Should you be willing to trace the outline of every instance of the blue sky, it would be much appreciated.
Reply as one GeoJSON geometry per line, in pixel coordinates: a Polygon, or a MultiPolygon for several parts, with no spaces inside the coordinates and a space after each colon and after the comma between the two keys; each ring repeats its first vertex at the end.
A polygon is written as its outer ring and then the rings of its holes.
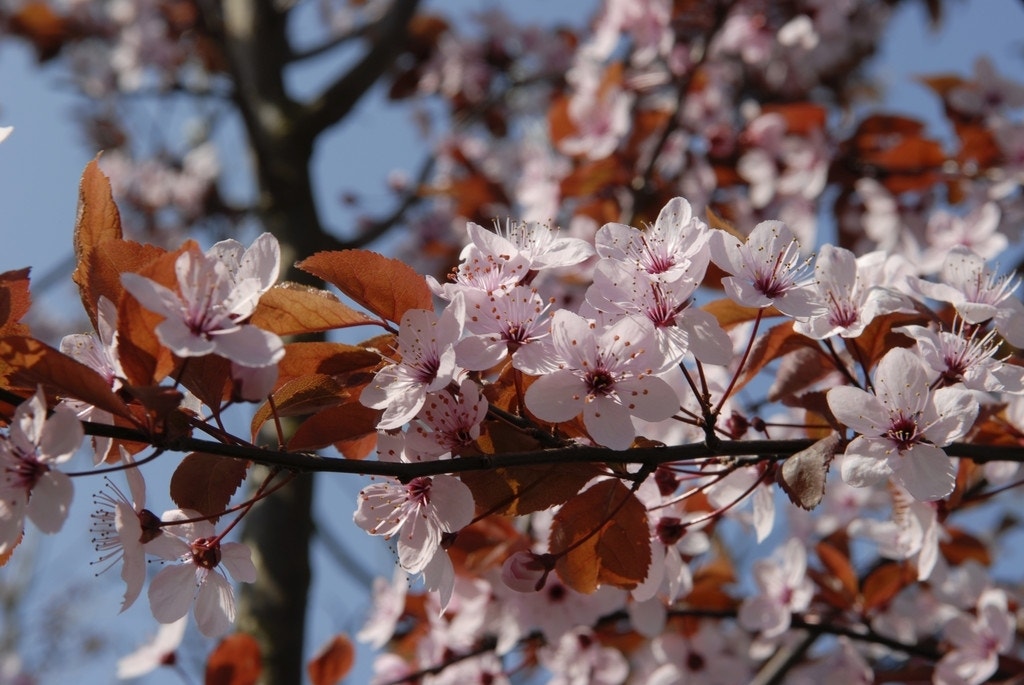
{"type": "MultiPolygon", "coordinates": [[[[0,44],[0,125],[14,125],[14,133],[0,148],[0,232],[5,242],[0,254],[0,272],[31,265],[37,278],[70,256],[79,174],[96,151],[86,149],[71,119],[75,99],[60,72],[52,67],[36,70],[32,53],[24,46],[4,40],[0,44]]],[[[969,74],[976,56],[989,55],[1005,75],[1024,81],[1024,6],[1017,0],[949,2],[949,14],[940,34],[928,29],[922,3],[913,3],[898,14],[875,66],[884,83],[884,107],[937,122],[941,121],[939,103],[913,79],[914,75],[947,71],[969,74]]],[[[372,197],[386,198],[385,176],[394,168],[410,168],[417,162],[415,139],[403,113],[384,109],[379,95],[360,106],[346,126],[331,134],[315,159],[319,193],[325,200],[327,221],[343,221],[344,214],[331,208],[339,190],[355,188],[372,197]]],[[[351,599],[362,595],[360,587],[329,571],[330,564],[322,563],[315,590],[322,593],[310,617],[312,650],[338,630],[357,631],[366,606],[351,599]],[[348,607],[352,613],[344,614],[337,607],[348,607]]],[[[46,586],[66,587],[68,568],[74,582],[94,583],[85,562],[92,558],[91,549],[72,527],[50,541],[31,531],[43,572],[32,604],[41,608],[51,595],[46,586]]],[[[82,613],[110,626],[123,642],[124,653],[155,628],[144,599],[125,616],[115,617],[120,589],[112,575],[96,581],[96,595],[83,600],[82,613]]],[[[435,4],[455,12],[496,6],[542,18],[558,17],[579,24],[581,4],[568,2],[449,0],[435,4]]],[[[350,479],[321,479],[318,493],[320,510],[334,521],[349,522],[359,484],[350,479]]],[[[342,541],[354,540],[363,558],[380,572],[390,576],[389,554],[381,541],[370,541],[360,530],[349,529],[337,534],[342,541]]],[[[40,302],[58,320],[78,298],[68,278],[63,286],[52,289],[40,302]]],[[[73,516],[80,522],[89,512],[89,494],[100,487],[100,482],[78,482],[73,516]]],[[[106,682],[113,670],[113,654],[105,654],[93,663],[97,682],[106,682]]],[[[153,487],[157,507],[167,504],[165,495],[153,487]]],[[[147,682],[180,682],[162,677],[147,682]]]]}

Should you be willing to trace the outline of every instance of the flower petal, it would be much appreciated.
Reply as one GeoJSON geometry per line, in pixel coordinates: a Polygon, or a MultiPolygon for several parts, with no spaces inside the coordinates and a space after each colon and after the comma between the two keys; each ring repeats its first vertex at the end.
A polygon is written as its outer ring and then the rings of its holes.
{"type": "Polygon", "coordinates": [[[151,610],[156,620],[162,623],[171,623],[186,615],[193,601],[193,590],[196,579],[196,567],[190,563],[174,564],[161,570],[151,582],[149,587],[148,594],[151,610]]]}
{"type": "Polygon", "coordinates": [[[920,443],[888,460],[893,470],[893,479],[902,485],[919,501],[930,501],[939,499],[951,493],[955,485],[956,469],[951,459],[939,448],[932,445],[920,443]]]}
{"type": "Polygon", "coordinates": [[[235,619],[235,604],[232,589],[227,580],[217,572],[211,571],[207,575],[199,590],[195,603],[194,613],[200,632],[207,637],[218,637],[227,633],[231,628],[235,619]]]}

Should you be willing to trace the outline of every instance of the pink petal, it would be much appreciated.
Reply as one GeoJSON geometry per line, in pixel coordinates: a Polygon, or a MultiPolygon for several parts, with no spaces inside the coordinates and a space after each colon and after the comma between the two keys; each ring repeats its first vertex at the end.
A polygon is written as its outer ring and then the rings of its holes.
{"type": "Polygon", "coordinates": [[[841,466],[841,473],[843,481],[854,487],[864,487],[874,485],[887,479],[892,473],[886,451],[892,447],[889,441],[882,439],[857,437],[847,447],[841,466]]]}
{"type": "Polygon", "coordinates": [[[76,413],[66,405],[61,404],[54,408],[53,414],[47,419],[41,433],[39,445],[39,449],[41,460],[53,463],[61,463],[68,460],[80,446],[84,437],[84,432],[76,413]]]}
{"type": "Polygon", "coordinates": [[[234,622],[236,613],[232,589],[226,579],[217,572],[210,571],[202,584],[196,597],[194,613],[200,632],[207,637],[218,637],[227,633],[231,628],[234,622]]]}
{"type": "Polygon", "coordinates": [[[919,501],[930,501],[939,499],[951,493],[955,485],[956,469],[951,459],[939,448],[932,445],[918,443],[908,450],[890,458],[889,462],[893,470],[894,480],[901,484],[919,501]]]}
{"type": "Polygon", "coordinates": [[[161,570],[151,582],[149,587],[148,594],[151,610],[156,620],[162,623],[171,623],[181,618],[187,614],[193,600],[193,595],[196,578],[196,567],[190,563],[171,565],[161,570]]]}
{"type": "Polygon", "coordinates": [[[624,450],[630,447],[636,435],[628,410],[613,399],[606,397],[595,397],[592,401],[584,405],[584,423],[591,436],[597,444],[616,450],[624,450]]]}
{"type": "Polygon", "coordinates": [[[257,581],[257,570],[251,558],[251,550],[246,544],[230,542],[221,544],[221,558],[220,565],[225,568],[236,581],[250,583],[257,581]]]}
{"type": "Polygon", "coordinates": [[[212,336],[217,353],[243,366],[254,367],[263,367],[275,364],[283,358],[284,352],[283,341],[279,336],[252,325],[243,325],[226,333],[218,333],[212,336]]]}
{"type": "Polygon", "coordinates": [[[579,414],[583,408],[583,398],[587,392],[586,386],[581,379],[569,370],[562,370],[539,378],[526,390],[525,403],[532,412],[545,421],[558,422],[570,420],[579,414]]]}
{"type": "Polygon", "coordinates": [[[73,487],[70,477],[59,471],[51,470],[46,473],[36,482],[29,500],[26,512],[27,516],[42,532],[50,534],[55,533],[60,530],[68,514],[69,508],[73,494],[73,487]]]}

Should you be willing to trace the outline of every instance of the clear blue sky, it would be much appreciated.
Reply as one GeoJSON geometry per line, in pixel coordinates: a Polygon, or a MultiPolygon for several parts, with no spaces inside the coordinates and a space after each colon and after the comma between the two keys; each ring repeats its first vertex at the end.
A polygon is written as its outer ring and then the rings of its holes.
{"type": "MultiPolygon", "coordinates": [[[[24,45],[0,40],[0,125],[15,125],[14,134],[0,146],[0,224],[0,272],[31,265],[35,276],[46,274],[70,255],[79,174],[96,151],[85,149],[71,120],[75,101],[60,72],[51,67],[36,70],[32,54],[24,45]]],[[[949,3],[949,14],[940,34],[931,33],[924,18],[923,3],[914,3],[899,13],[876,64],[885,86],[884,106],[937,122],[940,118],[937,101],[912,79],[914,75],[947,71],[969,74],[976,56],[989,55],[1006,75],[1024,80],[1024,5],[1017,0],[979,0],[949,3]]],[[[81,524],[90,509],[90,495],[101,483],[78,481],[75,504],[67,530],[50,541],[31,530],[42,572],[29,606],[42,608],[71,581],[97,594],[83,597],[79,617],[92,624],[107,624],[123,643],[122,654],[155,628],[144,597],[125,617],[115,617],[120,588],[114,575],[94,581],[86,563],[92,556],[81,524]]],[[[380,97],[364,104],[317,154],[318,190],[324,198],[335,198],[339,190],[352,188],[385,198],[385,175],[394,168],[410,168],[418,158],[408,154],[416,145],[403,114],[382,110],[380,97]]],[[[311,649],[338,630],[356,631],[366,606],[351,599],[362,591],[323,564],[314,590],[321,593],[310,617],[311,649]]],[[[448,0],[434,4],[453,11],[501,6],[514,13],[550,19],[553,15],[577,24],[586,17],[578,8],[592,3],[571,2],[448,0]]],[[[358,484],[340,477],[321,480],[319,508],[335,521],[349,522],[358,484]]],[[[343,540],[351,540],[379,572],[390,575],[389,554],[379,540],[371,541],[359,530],[338,533],[343,540]]],[[[69,280],[40,299],[47,311],[59,319],[78,298],[69,280]]],[[[97,657],[83,682],[106,682],[113,672],[114,655],[108,652],[97,657]]],[[[156,510],[168,503],[152,476],[152,496],[156,510]]],[[[329,199],[325,204],[328,221],[342,221],[329,199]]],[[[54,674],[54,684],[75,671],[71,668],[54,674]]],[[[176,683],[177,679],[160,677],[145,682],[176,683]]]]}

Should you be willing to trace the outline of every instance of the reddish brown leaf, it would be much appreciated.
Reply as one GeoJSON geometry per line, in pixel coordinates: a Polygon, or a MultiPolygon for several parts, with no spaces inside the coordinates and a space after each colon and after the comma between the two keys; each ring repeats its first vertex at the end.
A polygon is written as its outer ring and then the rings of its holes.
{"type": "MultiPolygon", "coordinates": [[[[100,296],[104,296],[116,305],[120,302],[124,291],[120,277],[123,272],[141,272],[167,252],[164,249],[151,245],[121,240],[106,240],[101,249],[92,250],[80,263],[80,267],[83,271],[83,279],[80,283],[80,293],[83,303],[91,317],[95,317],[95,308],[100,296]]],[[[166,284],[173,288],[174,284],[166,284]]]]}
{"type": "Polygon", "coordinates": [[[336,380],[341,376],[346,376],[357,371],[371,372],[381,361],[381,355],[362,347],[329,342],[298,342],[285,345],[285,355],[278,366],[279,386],[293,379],[313,373],[335,376],[336,380]]]}
{"type": "Polygon", "coordinates": [[[353,666],[355,658],[355,650],[349,638],[343,633],[337,635],[320,649],[307,666],[308,675],[313,685],[334,685],[347,675],[353,666]]]}
{"type": "Polygon", "coordinates": [[[787,458],[778,472],[778,482],[793,504],[810,511],[819,505],[824,495],[826,479],[830,464],[837,452],[841,442],[839,434],[833,432],[827,437],[817,441],[810,447],[787,458]]]}
{"type": "Polygon", "coordinates": [[[916,77],[916,80],[926,86],[934,92],[940,97],[944,99],[950,91],[967,83],[962,77],[954,74],[934,74],[932,75],[925,75],[916,77]]]}
{"type": "MultiPolygon", "coordinates": [[[[310,415],[326,408],[340,404],[348,397],[349,392],[335,380],[333,376],[322,374],[309,374],[287,382],[273,394],[278,417],[310,415]]],[[[264,423],[273,416],[274,412],[270,402],[265,402],[254,415],[251,424],[253,440],[264,423]]]]}
{"type": "Polygon", "coordinates": [[[189,390],[205,405],[213,409],[219,409],[223,401],[230,399],[232,390],[231,367],[231,362],[224,358],[217,355],[210,354],[205,356],[185,359],[180,362],[178,367],[182,369],[180,376],[181,383],[189,390]]]}
{"type": "Polygon", "coordinates": [[[192,509],[205,516],[215,516],[220,514],[227,508],[231,498],[243,481],[250,462],[244,460],[203,453],[191,453],[182,460],[172,476],[170,486],[170,494],[175,503],[182,509],[192,509]]]}
{"type": "MultiPolygon", "coordinates": [[[[175,361],[170,351],[161,344],[155,332],[156,327],[163,321],[163,317],[142,307],[134,297],[128,295],[120,298],[117,326],[118,330],[119,359],[131,386],[145,386],[158,383],[174,369],[175,361]]],[[[163,253],[145,264],[131,270],[177,292],[177,280],[175,264],[179,256],[189,250],[199,251],[198,245],[192,241],[188,241],[175,252],[163,253]]],[[[108,241],[102,250],[97,250],[94,255],[105,255],[109,252],[117,255],[117,248],[131,245],[118,241],[108,241]]],[[[124,264],[115,264],[105,275],[117,283],[111,287],[120,288],[120,271],[124,264]]],[[[134,250],[130,250],[131,255],[139,256],[134,250]]],[[[120,289],[118,295],[124,290],[120,289]]]]}
{"type": "Polygon", "coordinates": [[[635,588],[646,577],[651,560],[650,540],[646,509],[629,489],[617,480],[608,479],[600,482],[565,503],[554,518],[549,541],[549,551],[559,557],[555,567],[559,576],[566,585],[582,593],[592,593],[601,585],[610,585],[625,589],[635,588]]]}
{"type": "Polygon", "coordinates": [[[50,4],[41,0],[30,0],[21,5],[8,19],[8,29],[12,34],[21,36],[33,44],[40,62],[46,61],[56,56],[71,35],[71,27],[67,19],[55,13],[50,4]]]}
{"type": "Polygon", "coordinates": [[[762,335],[758,337],[754,344],[742,374],[734,389],[738,390],[759,374],[763,368],[774,360],[799,349],[808,348],[817,349],[817,343],[793,330],[793,320],[775,326],[762,335]]]}
{"type": "Polygon", "coordinates": [[[404,263],[369,251],[359,250],[346,250],[330,252],[320,252],[298,263],[298,267],[334,285],[358,304],[386,320],[399,323],[403,314],[410,309],[424,309],[433,310],[433,300],[425,279],[404,263]]]}
{"type": "Polygon", "coordinates": [[[294,335],[379,323],[375,320],[345,305],[333,294],[324,290],[295,283],[286,282],[275,286],[263,294],[250,321],[254,325],[279,335],[294,335]]]}
{"type": "Polygon", "coordinates": [[[368,408],[356,401],[324,409],[314,414],[302,423],[288,442],[288,449],[293,450],[314,450],[341,442],[347,442],[370,435],[376,436],[376,427],[380,420],[381,410],[368,408]]]}
{"type": "Polygon", "coordinates": [[[820,130],[825,127],[827,116],[826,108],[818,104],[807,102],[796,102],[798,103],[766,104],[763,108],[763,113],[774,113],[780,115],[786,123],[788,132],[794,134],[804,136],[816,130],[820,130]]]}
{"type": "Polygon", "coordinates": [[[29,337],[11,336],[0,339],[0,359],[8,365],[8,373],[12,381],[28,388],[41,384],[55,394],[80,400],[118,416],[131,419],[132,415],[124,401],[114,393],[105,379],[97,372],[44,343],[29,337]]]}
{"type": "Polygon", "coordinates": [[[846,608],[852,605],[858,593],[859,585],[857,574],[846,554],[830,544],[822,541],[815,546],[816,553],[825,568],[825,573],[816,578],[822,589],[835,594],[840,600],[839,607],[846,608]]]}
{"type": "Polygon", "coordinates": [[[263,671],[261,651],[258,643],[252,636],[241,633],[226,636],[210,655],[207,662],[204,685],[254,685],[259,679],[263,671]]]}
{"type": "Polygon", "coordinates": [[[768,400],[774,402],[806,389],[814,383],[836,369],[831,360],[820,347],[807,346],[799,348],[788,354],[783,356],[772,384],[768,391],[768,400]]]}
{"type": "Polygon", "coordinates": [[[28,336],[29,332],[28,326],[19,322],[28,311],[31,303],[29,284],[29,267],[20,270],[10,271],[0,274],[0,336],[13,335],[28,336]]]}
{"type": "Polygon", "coordinates": [[[722,327],[727,329],[738,324],[752,321],[756,318],[759,311],[763,311],[763,317],[774,317],[782,315],[775,307],[768,307],[763,310],[740,305],[728,298],[723,298],[707,303],[699,308],[714,315],[722,327]]]}
{"type": "Polygon", "coordinates": [[[462,473],[460,477],[471,488],[478,512],[498,513],[511,516],[522,515],[543,510],[564,503],[576,495],[585,484],[601,471],[596,464],[548,464],[542,465],[492,469],[462,473]]]}
{"type": "Polygon", "coordinates": [[[863,586],[861,603],[865,613],[870,613],[877,609],[885,607],[909,581],[914,580],[914,574],[908,574],[908,568],[904,564],[893,562],[886,562],[874,569],[864,581],[863,586]]]}
{"type": "MultiPolygon", "coordinates": [[[[99,155],[85,166],[80,182],[77,213],[74,236],[74,248],[77,264],[71,278],[79,286],[85,308],[95,328],[96,325],[96,300],[89,285],[92,271],[89,262],[92,252],[102,243],[109,240],[121,240],[122,234],[119,212],[113,198],[109,180],[99,168],[99,155]]],[[[115,304],[119,300],[111,299],[115,304]]]]}
{"type": "Polygon", "coordinates": [[[939,543],[940,550],[945,558],[953,565],[958,565],[968,560],[973,560],[988,567],[992,562],[991,553],[985,544],[975,536],[963,530],[957,528],[947,527],[947,538],[939,543]]]}

